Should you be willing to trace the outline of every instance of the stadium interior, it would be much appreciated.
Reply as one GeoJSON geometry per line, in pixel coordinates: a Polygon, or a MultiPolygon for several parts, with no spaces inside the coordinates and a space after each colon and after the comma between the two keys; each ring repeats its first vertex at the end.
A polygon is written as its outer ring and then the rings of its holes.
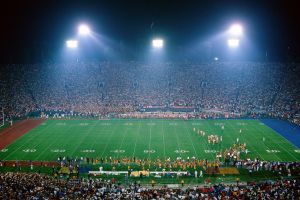
{"type": "Polygon", "coordinates": [[[298,32],[291,24],[295,23],[296,8],[281,2],[270,6],[266,1],[259,4],[242,2],[227,7],[222,3],[189,1],[185,2],[154,2],[116,1],[116,5],[107,1],[78,3],[72,6],[63,1],[56,6],[49,2],[16,6],[6,5],[5,24],[13,25],[3,33],[0,61],[0,199],[228,199],[300,199],[300,73],[298,32]],[[61,25],[54,32],[49,31],[50,22],[61,25]],[[280,14],[272,21],[272,13],[279,10],[280,14]],[[285,37],[282,42],[275,43],[282,33],[285,37]],[[237,11],[230,17],[226,18],[230,11],[237,11]],[[262,8],[271,9],[264,13],[262,8]],[[210,21],[216,21],[215,25],[211,25],[210,21]],[[49,19],[49,25],[43,22],[49,19]]]}

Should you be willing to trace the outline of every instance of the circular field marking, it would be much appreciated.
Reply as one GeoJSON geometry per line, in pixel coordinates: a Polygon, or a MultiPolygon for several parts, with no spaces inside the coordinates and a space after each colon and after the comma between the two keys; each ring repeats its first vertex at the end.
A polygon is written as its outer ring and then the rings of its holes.
{"type": "Polygon", "coordinates": [[[62,153],[66,151],[65,149],[52,149],[51,152],[56,153],[62,153]]]}
{"type": "Polygon", "coordinates": [[[96,151],[92,149],[84,149],[86,150],[81,150],[81,152],[86,153],[94,153],[96,151]]]}
{"type": "Polygon", "coordinates": [[[110,151],[110,152],[115,153],[125,153],[125,150],[119,150],[118,149],[114,150],[110,151]]]}
{"type": "Polygon", "coordinates": [[[144,150],[144,153],[151,153],[152,154],[156,152],[155,150],[144,150]]]}
{"type": "Polygon", "coordinates": [[[36,152],[36,149],[23,149],[22,151],[26,153],[31,153],[36,152]]]}
{"type": "Polygon", "coordinates": [[[293,151],[297,152],[295,153],[300,153],[300,149],[298,149],[293,151]]]}
{"type": "Polygon", "coordinates": [[[190,151],[184,150],[176,150],[173,152],[178,153],[188,153],[190,151]]]}
{"type": "Polygon", "coordinates": [[[8,151],[8,149],[3,149],[1,150],[0,151],[0,152],[4,152],[3,153],[8,151]]]}

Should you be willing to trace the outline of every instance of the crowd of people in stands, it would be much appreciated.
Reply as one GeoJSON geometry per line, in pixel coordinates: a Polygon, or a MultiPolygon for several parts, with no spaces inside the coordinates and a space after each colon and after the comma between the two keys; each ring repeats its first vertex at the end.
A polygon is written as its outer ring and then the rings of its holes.
{"type": "Polygon", "coordinates": [[[300,187],[298,179],[282,180],[243,184],[226,185],[222,183],[213,185],[211,184],[199,186],[195,185],[190,187],[183,185],[183,187],[172,188],[164,186],[158,187],[144,186],[134,183],[126,185],[120,184],[114,179],[110,180],[94,179],[61,179],[39,174],[11,173],[0,173],[0,199],[300,199],[300,187]]]}
{"type": "Polygon", "coordinates": [[[154,64],[134,62],[122,62],[116,63],[107,62],[89,63],[57,64],[9,65],[0,67],[0,104],[7,116],[16,117],[24,116],[32,112],[40,111],[67,112],[72,114],[105,116],[111,113],[123,114],[139,111],[143,108],[151,106],[170,107],[194,107],[199,112],[214,113],[233,113],[237,116],[246,114],[254,116],[260,114],[292,120],[299,124],[300,112],[300,78],[300,65],[296,64],[244,62],[218,62],[197,64],[193,63],[159,63],[154,64]]]}
{"type": "MultiPolygon", "coordinates": [[[[120,117],[173,117],[186,118],[187,114],[161,113],[148,114],[140,113],[147,108],[170,108],[174,107],[191,108],[196,112],[190,115],[196,117],[223,117],[227,114],[231,116],[252,116],[263,115],[290,120],[300,125],[300,69],[300,64],[243,62],[184,63],[159,63],[154,64],[134,62],[90,62],[91,63],[55,64],[15,65],[0,66],[0,106],[8,118],[22,117],[34,112],[55,113],[65,113],[69,115],[102,116],[106,117],[113,113],[120,117]]],[[[134,184],[126,186],[98,179],[80,180],[66,180],[39,174],[7,173],[0,173],[0,199],[39,199],[43,198],[56,199],[60,198],[83,199],[112,199],[121,198],[134,199],[220,199],[224,198],[249,199],[255,198],[268,199],[296,199],[300,198],[299,180],[294,179],[235,186],[222,184],[205,187],[199,186],[183,189],[173,189],[165,187],[148,188],[134,184]]],[[[247,168],[250,173],[261,170],[267,170],[288,175],[299,175],[299,163],[288,163],[266,162],[258,160],[243,160],[234,162],[235,167],[247,168]]]]}

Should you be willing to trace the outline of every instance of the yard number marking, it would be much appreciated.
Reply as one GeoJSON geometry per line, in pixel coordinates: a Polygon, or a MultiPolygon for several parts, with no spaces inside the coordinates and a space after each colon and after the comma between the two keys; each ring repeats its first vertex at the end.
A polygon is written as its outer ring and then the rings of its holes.
{"type": "Polygon", "coordinates": [[[144,150],[144,153],[155,153],[155,150],[144,150]]]}
{"type": "Polygon", "coordinates": [[[23,152],[27,153],[31,153],[36,152],[36,149],[24,149],[23,152]]]}
{"type": "Polygon", "coordinates": [[[280,153],[280,151],[278,150],[265,150],[269,153],[280,153]]]}
{"type": "Polygon", "coordinates": [[[125,153],[125,150],[119,150],[118,149],[114,150],[110,151],[110,152],[115,153],[125,153]]]}
{"type": "Polygon", "coordinates": [[[8,151],[8,149],[3,149],[1,150],[0,151],[0,152],[4,152],[3,153],[8,151]]]}
{"type": "Polygon", "coordinates": [[[99,125],[104,126],[110,126],[112,124],[110,123],[102,123],[99,125]]]}
{"type": "Polygon", "coordinates": [[[217,151],[215,150],[204,150],[205,153],[217,153],[217,151]]]}
{"type": "Polygon", "coordinates": [[[96,151],[92,149],[84,149],[86,150],[82,150],[81,152],[86,153],[94,153],[96,151]]]}
{"type": "Polygon", "coordinates": [[[52,149],[51,152],[58,153],[62,153],[66,151],[65,149],[52,149]]]}
{"type": "Polygon", "coordinates": [[[201,126],[203,124],[199,123],[192,123],[192,125],[197,126],[201,126]]]}
{"type": "Polygon", "coordinates": [[[184,150],[176,150],[173,152],[178,153],[188,153],[190,151],[184,150]]]}
{"type": "Polygon", "coordinates": [[[148,123],[146,124],[150,126],[157,125],[155,123],[148,123]]]}

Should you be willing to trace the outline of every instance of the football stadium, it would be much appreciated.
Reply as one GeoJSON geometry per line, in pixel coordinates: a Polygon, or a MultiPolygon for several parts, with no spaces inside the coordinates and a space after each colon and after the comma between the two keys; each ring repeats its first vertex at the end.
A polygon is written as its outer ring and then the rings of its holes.
{"type": "Polygon", "coordinates": [[[35,3],[30,1],[26,3],[6,5],[4,24],[8,29],[1,34],[0,97],[0,199],[300,199],[300,57],[298,31],[293,25],[297,11],[293,3],[278,2],[271,6],[268,2],[228,2],[230,7],[221,2],[175,1],[120,1],[78,2],[73,5],[63,1],[57,4],[51,2],[35,3]],[[271,15],[275,12],[281,13],[273,19],[271,15]],[[269,7],[268,13],[261,11],[269,7]]]}

